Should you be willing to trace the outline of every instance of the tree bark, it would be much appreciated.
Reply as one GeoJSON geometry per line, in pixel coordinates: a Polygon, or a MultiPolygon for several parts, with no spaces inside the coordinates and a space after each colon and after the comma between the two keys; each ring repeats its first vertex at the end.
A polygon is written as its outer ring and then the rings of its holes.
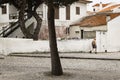
{"type": "Polygon", "coordinates": [[[39,16],[36,11],[33,11],[33,15],[35,18],[37,22],[37,24],[33,34],[33,38],[34,40],[38,40],[38,37],[40,30],[42,22],[42,20],[39,16]]]}
{"type": "Polygon", "coordinates": [[[52,74],[58,76],[63,74],[62,68],[59,56],[57,47],[56,36],[55,28],[54,19],[54,9],[52,1],[53,0],[49,0],[48,5],[48,22],[49,36],[50,52],[51,52],[51,64],[52,68],[51,66],[52,70],[52,74]]]}
{"type": "Polygon", "coordinates": [[[22,31],[26,38],[33,38],[33,35],[29,32],[25,26],[25,21],[24,17],[26,16],[24,16],[26,5],[26,0],[22,0],[22,1],[19,13],[19,24],[22,31]]]}

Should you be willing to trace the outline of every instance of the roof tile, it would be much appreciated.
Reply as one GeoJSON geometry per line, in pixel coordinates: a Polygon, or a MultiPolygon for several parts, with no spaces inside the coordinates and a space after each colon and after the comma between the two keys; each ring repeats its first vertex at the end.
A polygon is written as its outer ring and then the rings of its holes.
{"type": "Polygon", "coordinates": [[[107,15],[109,15],[111,20],[120,15],[120,13],[100,13],[102,14],[91,15],[93,16],[88,16],[82,19],[80,22],[73,24],[71,25],[74,26],[87,27],[92,27],[97,26],[106,25],[107,24],[106,19],[107,15]]]}

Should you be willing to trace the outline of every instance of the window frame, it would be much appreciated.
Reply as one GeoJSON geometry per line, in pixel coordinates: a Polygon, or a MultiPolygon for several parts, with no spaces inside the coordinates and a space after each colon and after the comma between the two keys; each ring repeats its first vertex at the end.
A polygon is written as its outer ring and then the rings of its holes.
{"type": "Polygon", "coordinates": [[[59,7],[55,7],[55,19],[59,19],[59,7]]]}
{"type": "Polygon", "coordinates": [[[66,20],[70,20],[70,6],[66,6],[66,20]]]}
{"type": "Polygon", "coordinates": [[[3,14],[7,14],[7,6],[6,5],[2,5],[1,10],[2,15],[3,14]]]}
{"type": "Polygon", "coordinates": [[[80,15],[80,7],[76,7],[76,15],[80,15]]]}

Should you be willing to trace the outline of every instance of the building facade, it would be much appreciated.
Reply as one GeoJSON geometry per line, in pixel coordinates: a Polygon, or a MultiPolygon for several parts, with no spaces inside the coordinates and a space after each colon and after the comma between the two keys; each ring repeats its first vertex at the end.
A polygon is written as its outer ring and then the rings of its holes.
{"type": "MultiPolygon", "coordinates": [[[[55,21],[56,31],[57,37],[63,38],[61,37],[66,37],[67,32],[66,31],[70,24],[75,21],[82,17],[88,15],[86,14],[87,10],[87,3],[89,3],[92,1],[80,1],[76,2],[69,6],[57,8],[55,8],[55,21]]],[[[0,8],[0,24],[1,30],[8,25],[12,25],[10,24],[18,20],[18,12],[16,8],[12,5],[6,4],[4,4],[4,6],[0,8]]],[[[39,6],[37,10],[37,11],[40,16],[41,18],[42,16],[43,23],[42,21],[42,26],[39,36],[39,38],[46,39],[48,39],[48,29],[47,25],[48,27],[47,16],[47,7],[48,9],[47,5],[43,4],[39,6]]],[[[25,25],[29,25],[33,24],[34,21],[34,27],[36,24],[35,20],[32,16],[32,19],[27,22],[28,23],[30,23],[25,25]]],[[[11,34],[9,35],[14,35],[13,37],[15,36],[20,37],[18,36],[23,36],[23,34],[14,34],[14,32],[11,34]]],[[[18,32],[20,30],[19,28],[18,32]]],[[[11,37],[13,36],[9,36],[11,37]]]]}

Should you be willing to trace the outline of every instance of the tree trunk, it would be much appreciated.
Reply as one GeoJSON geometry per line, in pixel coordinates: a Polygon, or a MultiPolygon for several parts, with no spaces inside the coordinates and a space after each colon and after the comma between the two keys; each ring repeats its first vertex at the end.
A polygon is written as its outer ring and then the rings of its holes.
{"type": "Polygon", "coordinates": [[[34,40],[38,40],[38,37],[40,30],[42,22],[42,20],[39,16],[36,11],[33,11],[33,15],[35,18],[37,22],[37,24],[33,34],[33,38],[34,40]]]}
{"type": "Polygon", "coordinates": [[[19,24],[22,31],[26,38],[33,38],[33,35],[28,31],[30,30],[27,30],[26,26],[25,28],[25,23],[24,16],[26,4],[26,0],[23,0],[21,4],[21,5],[19,13],[19,24]]]}
{"type": "Polygon", "coordinates": [[[58,76],[63,74],[62,68],[59,56],[57,47],[56,36],[55,28],[54,19],[54,9],[53,5],[52,0],[49,0],[48,5],[48,22],[49,36],[50,52],[51,52],[51,59],[52,73],[53,75],[57,75],[58,76]]]}

